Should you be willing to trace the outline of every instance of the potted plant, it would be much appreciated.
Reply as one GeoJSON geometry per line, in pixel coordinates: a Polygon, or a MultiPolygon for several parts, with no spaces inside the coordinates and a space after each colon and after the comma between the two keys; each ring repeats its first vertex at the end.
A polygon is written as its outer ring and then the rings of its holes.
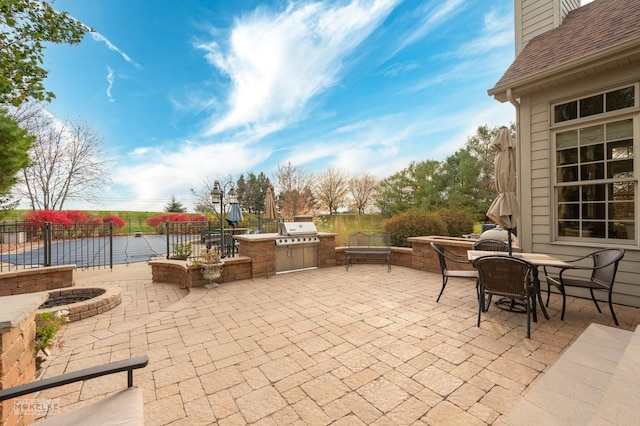
{"type": "Polygon", "coordinates": [[[207,279],[210,283],[205,285],[205,288],[215,288],[219,286],[215,281],[217,279],[221,276],[223,265],[220,254],[213,249],[209,249],[193,260],[192,263],[201,267],[203,278],[207,279]]]}
{"type": "Polygon", "coordinates": [[[186,260],[190,256],[192,252],[192,248],[191,243],[175,243],[173,247],[173,254],[170,259],[179,260],[186,260]]]}

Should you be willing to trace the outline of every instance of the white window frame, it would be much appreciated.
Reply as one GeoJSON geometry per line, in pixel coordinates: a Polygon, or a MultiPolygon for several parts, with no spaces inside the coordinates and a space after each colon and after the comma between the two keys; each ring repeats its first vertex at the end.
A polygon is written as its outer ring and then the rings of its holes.
{"type": "MultiPolygon", "coordinates": [[[[640,159],[640,132],[639,83],[626,84],[570,99],[566,99],[550,104],[550,123],[554,123],[550,128],[551,150],[550,148],[551,186],[552,198],[551,196],[552,240],[560,242],[586,242],[603,245],[616,244],[614,245],[638,246],[640,240],[638,236],[640,231],[640,208],[639,199],[640,159]],[[625,239],[611,238],[588,237],[559,235],[558,198],[558,188],[564,186],[580,185],[592,181],[580,180],[569,183],[558,181],[557,146],[556,140],[557,134],[604,124],[620,121],[632,119],[633,143],[633,177],[621,180],[632,182],[634,186],[634,234],[625,239]],[[630,86],[634,86],[634,106],[614,111],[601,113],[555,123],[555,106],[605,93],[630,86]]],[[[608,179],[605,175],[603,179],[593,181],[594,184],[601,184],[609,182],[618,182],[622,179],[608,179]]],[[[583,203],[581,202],[578,207],[582,210],[583,203]]],[[[610,203],[606,203],[606,209],[610,203]]]]}

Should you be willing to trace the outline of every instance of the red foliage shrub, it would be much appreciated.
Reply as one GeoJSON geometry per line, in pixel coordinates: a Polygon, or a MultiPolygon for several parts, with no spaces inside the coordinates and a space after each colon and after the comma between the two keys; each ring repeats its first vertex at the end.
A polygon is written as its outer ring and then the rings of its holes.
{"type": "Polygon", "coordinates": [[[88,215],[81,211],[76,211],[70,210],[72,211],[61,212],[61,213],[66,215],[73,223],[82,224],[83,224],[87,223],[90,219],[88,215]]]}
{"type": "Polygon", "coordinates": [[[102,218],[103,223],[107,223],[111,222],[116,230],[124,227],[126,223],[126,221],[120,217],[115,215],[107,215],[102,218]]]}
{"type": "Polygon", "coordinates": [[[73,221],[64,213],[59,211],[49,210],[33,210],[29,211],[25,217],[25,222],[27,226],[31,226],[37,228],[42,228],[45,222],[50,222],[56,224],[61,224],[67,227],[71,227],[73,225],[73,221]]]}
{"type": "Polygon", "coordinates": [[[147,219],[147,223],[149,226],[156,227],[164,225],[166,221],[173,222],[180,222],[203,221],[207,221],[206,217],[199,215],[191,215],[184,213],[168,213],[152,217],[147,219]]]}

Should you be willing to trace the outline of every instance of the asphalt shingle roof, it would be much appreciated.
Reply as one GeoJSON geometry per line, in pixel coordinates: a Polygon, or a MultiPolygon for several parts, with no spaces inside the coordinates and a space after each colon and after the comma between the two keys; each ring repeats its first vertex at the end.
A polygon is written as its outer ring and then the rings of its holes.
{"type": "Polygon", "coordinates": [[[542,72],[585,58],[626,42],[636,39],[640,45],[640,0],[597,0],[569,13],[562,24],[558,27],[534,38],[529,42],[490,92],[500,88],[514,87],[519,82],[542,72]]]}

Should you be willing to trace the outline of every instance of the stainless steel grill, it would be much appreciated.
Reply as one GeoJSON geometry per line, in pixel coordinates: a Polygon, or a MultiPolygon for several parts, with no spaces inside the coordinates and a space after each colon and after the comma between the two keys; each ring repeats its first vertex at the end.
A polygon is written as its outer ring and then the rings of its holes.
{"type": "Polygon", "coordinates": [[[279,235],[274,242],[278,246],[285,245],[310,244],[319,244],[318,232],[313,222],[279,222],[279,235]]]}

